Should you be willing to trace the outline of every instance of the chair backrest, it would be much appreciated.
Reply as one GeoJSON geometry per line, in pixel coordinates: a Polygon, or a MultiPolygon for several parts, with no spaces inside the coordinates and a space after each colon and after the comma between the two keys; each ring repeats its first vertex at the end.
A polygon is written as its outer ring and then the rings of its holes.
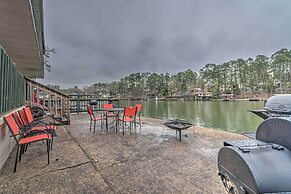
{"type": "Polygon", "coordinates": [[[11,132],[13,136],[15,137],[16,141],[17,141],[17,139],[15,136],[17,136],[18,135],[20,130],[17,124],[12,115],[12,114],[7,115],[9,116],[4,117],[4,120],[11,132]]]}
{"type": "Polygon", "coordinates": [[[16,111],[12,113],[13,116],[17,124],[20,128],[24,126],[24,125],[20,117],[19,116],[18,112],[16,111]]]}
{"type": "Polygon", "coordinates": [[[103,108],[106,108],[104,109],[109,108],[113,108],[113,104],[103,104],[103,108]]]}
{"type": "Polygon", "coordinates": [[[22,121],[24,125],[28,125],[29,123],[26,117],[26,113],[25,115],[24,109],[22,109],[18,111],[19,114],[22,121]]]}
{"type": "Polygon", "coordinates": [[[138,114],[139,113],[140,113],[142,109],[142,104],[136,104],[138,114]]]}
{"type": "Polygon", "coordinates": [[[95,118],[94,117],[94,113],[92,107],[90,105],[87,107],[87,111],[91,119],[95,118]]]}
{"type": "Polygon", "coordinates": [[[135,117],[137,112],[137,107],[135,106],[128,106],[124,108],[124,112],[123,116],[126,117],[135,117]]]}
{"type": "Polygon", "coordinates": [[[30,106],[29,108],[28,106],[24,108],[24,110],[28,123],[30,123],[34,122],[33,116],[31,111],[30,106]]]}

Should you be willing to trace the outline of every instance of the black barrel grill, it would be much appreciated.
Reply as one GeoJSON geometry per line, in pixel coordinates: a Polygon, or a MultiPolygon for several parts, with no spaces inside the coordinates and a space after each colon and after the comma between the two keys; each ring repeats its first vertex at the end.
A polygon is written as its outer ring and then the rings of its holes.
{"type": "Polygon", "coordinates": [[[285,96],[275,96],[270,98],[266,103],[264,110],[267,116],[263,122],[258,127],[255,135],[255,139],[232,141],[228,141],[224,142],[224,147],[219,150],[218,157],[218,168],[221,179],[228,193],[237,193],[241,194],[246,193],[291,193],[291,116],[291,95],[287,95],[285,96]]]}

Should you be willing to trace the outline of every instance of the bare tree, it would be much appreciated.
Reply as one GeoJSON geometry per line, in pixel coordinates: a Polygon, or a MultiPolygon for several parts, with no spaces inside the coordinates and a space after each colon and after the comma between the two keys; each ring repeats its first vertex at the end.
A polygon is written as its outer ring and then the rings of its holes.
{"type": "Polygon", "coordinates": [[[44,56],[44,62],[45,70],[48,70],[46,71],[51,72],[52,68],[52,66],[49,62],[49,57],[50,59],[51,54],[55,54],[57,53],[55,48],[50,48],[47,46],[45,46],[45,52],[43,56],[44,56]]]}

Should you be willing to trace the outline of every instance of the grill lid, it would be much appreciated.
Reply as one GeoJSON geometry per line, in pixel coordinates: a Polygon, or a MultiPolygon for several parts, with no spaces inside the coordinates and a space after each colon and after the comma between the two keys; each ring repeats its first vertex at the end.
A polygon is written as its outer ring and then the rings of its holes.
{"type": "Polygon", "coordinates": [[[269,98],[265,105],[265,109],[270,112],[287,113],[291,113],[291,95],[289,94],[286,94],[282,95],[276,95],[269,98]]]}
{"type": "Polygon", "coordinates": [[[289,94],[278,94],[280,95],[275,95],[269,98],[266,103],[264,108],[263,109],[253,110],[248,110],[251,112],[264,119],[266,119],[270,117],[287,116],[290,116],[291,114],[291,95],[289,94]]]}

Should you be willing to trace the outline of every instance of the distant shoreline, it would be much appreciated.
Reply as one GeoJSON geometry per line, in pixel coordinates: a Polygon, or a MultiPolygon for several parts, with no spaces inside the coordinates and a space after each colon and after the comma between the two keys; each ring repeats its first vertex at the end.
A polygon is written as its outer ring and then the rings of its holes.
{"type": "MultiPolygon", "coordinates": [[[[145,100],[146,101],[265,101],[268,99],[258,98],[241,98],[225,99],[191,99],[180,97],[178,98],[161,98],[145,100]]],[[[121,99],[124,100],[136,100],[134,99],[121,99]]]]}

